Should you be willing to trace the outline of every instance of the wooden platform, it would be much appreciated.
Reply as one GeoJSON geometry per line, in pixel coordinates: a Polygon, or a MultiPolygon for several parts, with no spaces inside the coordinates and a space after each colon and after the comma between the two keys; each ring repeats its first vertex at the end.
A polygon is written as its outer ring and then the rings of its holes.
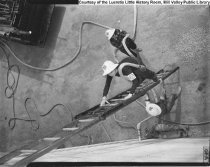
{"type": "Polygon", "coordinates": [[[204,154],[204,149],[207,149],[209,152],[209,138],[180,138],[178,139],[153,139],[142,141],[138,141],[137,139],[133,140],[128,140],[124,141],[92,145],[76,147],[66,148],[62,149],[54,150],[43,156],[35,160],[34,162],[95,162],[182,162],[199,163],[208,162],[204,154]]]}

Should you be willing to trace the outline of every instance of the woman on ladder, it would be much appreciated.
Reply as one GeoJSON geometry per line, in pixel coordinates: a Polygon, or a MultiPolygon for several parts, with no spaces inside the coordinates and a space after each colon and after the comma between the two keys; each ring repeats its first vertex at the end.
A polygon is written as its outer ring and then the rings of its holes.
{"type": "Polygon", "coordinates": [[[133,39],[130,38],[128,33],[126,31],[118,29],[111,28],[111,29],[106,30],[105,35],[109,41],[110,41],[111,45],[115,47],[114,50],[114,57],[116,62],[119,63],[119,62],[118,58],[116,54],[117,50],[119,50],[123,53],[131,57],[135,58],[140,65],[143,64],[142,60],[139,53],[140,51],[141,53],[142,49],[137,48],[137,46],[133,40],[133,39]]]}

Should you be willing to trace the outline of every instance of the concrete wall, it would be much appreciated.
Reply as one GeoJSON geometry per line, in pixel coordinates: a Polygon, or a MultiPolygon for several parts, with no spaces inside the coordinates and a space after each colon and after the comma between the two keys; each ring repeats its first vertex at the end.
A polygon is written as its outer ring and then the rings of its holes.
{"type": "MultiPolygon", "coordinates": [[[[1,151],[6,151],[11,149],[30,140],[37,139],[59,130],[63,126],[71,121],[71,113],[62,107],[57,107],[44,117],[39,115],[48,112],[52,106],[58,103],[64,104],[71,110],[74,115],[79,113],[91,107],[100,102],[105,79],[102,76],[101,66],[106,59],[113,60],[110,43],[106,40],[104,33],[105,29],[92,25],[85,25],[83,31],[82,49],[77,59],[70,65],[64,68],[54,72],[47,72],[30,69],[19,63],[11,56],[12,63],[20,65],[21,71],[20,77],[15,97],[15,107],[16,117],[28,119],[28,115],[24,106],[25,99],[29,97],[33,99],[37,106],[32,101],[28,106],[31,119],[38,120],[32,124],[30,122],[17,120],[14,130],[8,127],[8,121],[13,117],[12,100],[5,97],[4,92],[6,86],[7,78],[6,80],[7,66],[2,51],[0,51],[1,61],[0,67],[1,76],[1,93],[0,134],[4,134],[1,138],[1,151]],[[33,127],[39,124],[39,129],[33,131],[33,127]]],[[[183,89],[181,104],[182,111],[170,119],[189,123],[204,121],[210,119],[207,109],[208,101],[206,98],[207,79],[209,74],[207,71],[208,50],[209,30],[209,8],[205,6],[138,6],[138,19],[136,43],[143,49],[144,58],[146,63],[156,71],[168,64],[175,64],[181,66],[181,85],[183,89]]],[[[121,28],[133,35],[133,6],[80,6],[64,5],[56,7],[52,17],[52,21],[45,47],[28,46],[9,41],[11,48],[21,60],[31,65],[44,68],[53,68],[64,64],[68,61],[73,58],[79,47],[79,29],[83,21],[91,21],[113,27],[121,28]]],[[[120,127],[111,116],[103,122],[103,126],[99,124],[86,132],[82,135],[90,135],[94,143],[104,142],[112,140],[119,140],[123,139],[136,138],[137,134],[134,128],[138,122],[148,116],[144,109],[136,103],[134,103],[117,113],[117,118],[131,124],[123,124],[124,128],[120,127]]],[[[122,79],[116,79],[111,86],[110,97],[129,87],[131,85],[122,79]]],[[[87,144],[87,137],[77,135],[66,145],[80,145],[87,144]]],[[[191,135],[198,136],[207,135],[208,127],[195,127],[191,129],[191,135]]],[[[167,87],[170,90],[174,88],[167,87]]],[[[122,53],[120,57],[123,58],[122,53]]]]}

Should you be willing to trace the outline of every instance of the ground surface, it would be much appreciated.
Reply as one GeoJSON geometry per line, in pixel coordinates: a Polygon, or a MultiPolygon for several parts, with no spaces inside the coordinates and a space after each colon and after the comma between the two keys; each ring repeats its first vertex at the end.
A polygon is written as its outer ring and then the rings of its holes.
{"type": "MultiPolygon", "coordinates": [[[[20,78],[15,96],[15,109],[16,117],[28,119],[29,117],[24,106],[25,99],[29,97],[33,99],[28,106],[31,115],[31,119],[37,120],[34,125],[29,122],[17,120],[13,130],[8,125],[9,120],[14,116],[12,105],[12,100],[5,97],[4,91],[7,83],[7,65],[2,51],[0,49],[0,56],[1,60],[0,69],[0,85],[1,89],[0,94],[0,132],[1,136],[0,141],[0,150],[3,152],[14,149],[17,146],[34,139],[38,139],[58,130],[71,121],[71,113],[63,107],[57,107],[49,114],[45,116],[41,116],[49,111],[52,106],[58,103],[65,104],[71,111],[75,115],[91,107],[100,102],[105,80],[102,76],[102,71],[101,66],[106,59],[113,60],[112,53],[112,49],[104,34],[105,29],[92,25],[85,25],[83,30],[82,47],[81,51],[77,59],[70,65],[60,70],[53,72],[46,72],[30,69],[19,63],[15,59],[11,57],[11,62],[20,66],[21,70],[20,78]],[[40,129],[34,129],[38,123],[40,129]]],[[[209,53],[209,8],[206,6],[138,6],[137,34],[136,39],[137,45],[143,49],[143,57],[146,64],[156,71],[169,64],[174,64],[180,66],[180,84],[183,89],[180,102],[181,109],[175,110],[166,118],[173,121],[195,123],[203,121],[208,121],[210,118],[209,109],[209,53]]],[[[64,5],[56,7],[52,17],[52,21],[45,47],[28,46],[13,42],[9,42],[11,48],[21,60],[31,65],[46,68],[53,68],[61,65],[72,59],[79,47],[79,29],[83,21],[92,21],[109,26],[124,29],[132,35],[133,33],[133,6],[77,6],[64,5]]],[[[148,116],[143,107],[135,103],[133,103],[116,114],[116,118],[130,123],[124,123],[122,127],[118,125],[113,117],[108,118],[106,121],[73,138],[65,146],[71,146],[84,145],[88,143],[91,136],[91,143],[96,143],[137,138],[136,124],[148,116]]],[[[122,79],[116,79],[111,86],[110,93],[110,97],[129,87],[131,85],[122,79]]],[[[205,136],[209,135],[209,126],[200,126],[190,128],[190,136],[205,136]]],[[[177,85],[172,86],[167,86],[168,93],[176,89],[177,85]]],[[[177,77],[171,78],[167,82],[176,81],[177,77]]],[[[124,55],[120,54],[121,59],[124,55]]]]}
{"type": "Polygon", "coordinates": [[[182,139],[160,140],[148,140],[140,143],[137,139],[132,140],[117,142],[102,144],[80,147],[61,149],[55,150],[35,160],[34,162],[154,162],[158,163],[159,162],[192,162],[190,163],[201,162],[199,163],[205,162],[203,158],[204,154],[203,153],[203,147],[208,148],[209,144],[209,138],[193,138],[191,139],[182,139]]]}

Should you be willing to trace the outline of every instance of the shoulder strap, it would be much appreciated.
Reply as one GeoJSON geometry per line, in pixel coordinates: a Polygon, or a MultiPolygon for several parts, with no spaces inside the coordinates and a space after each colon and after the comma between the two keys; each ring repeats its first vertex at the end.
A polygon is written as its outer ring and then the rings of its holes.
{"type": "Polygon", "coordinates": [[[126,66],[130,66],[135,68],[139,68],[140,66],[140,65],[133,63],[128,63],[127,62],[120,64],[120,65],[118,69],[119,75],[122,77],[126,77],[128,76],[124,76],[122,72],[122,69],[126,66]]]}
{"type": "Polygon", "coordinates": [[[127,47],[126,43],[125,42],[126,39],[128,38],[129,34],[125,34],[127,35],[123,38],[122,43],[124,48],[129,55],[135,57],[130,51],[127,47]]]}

